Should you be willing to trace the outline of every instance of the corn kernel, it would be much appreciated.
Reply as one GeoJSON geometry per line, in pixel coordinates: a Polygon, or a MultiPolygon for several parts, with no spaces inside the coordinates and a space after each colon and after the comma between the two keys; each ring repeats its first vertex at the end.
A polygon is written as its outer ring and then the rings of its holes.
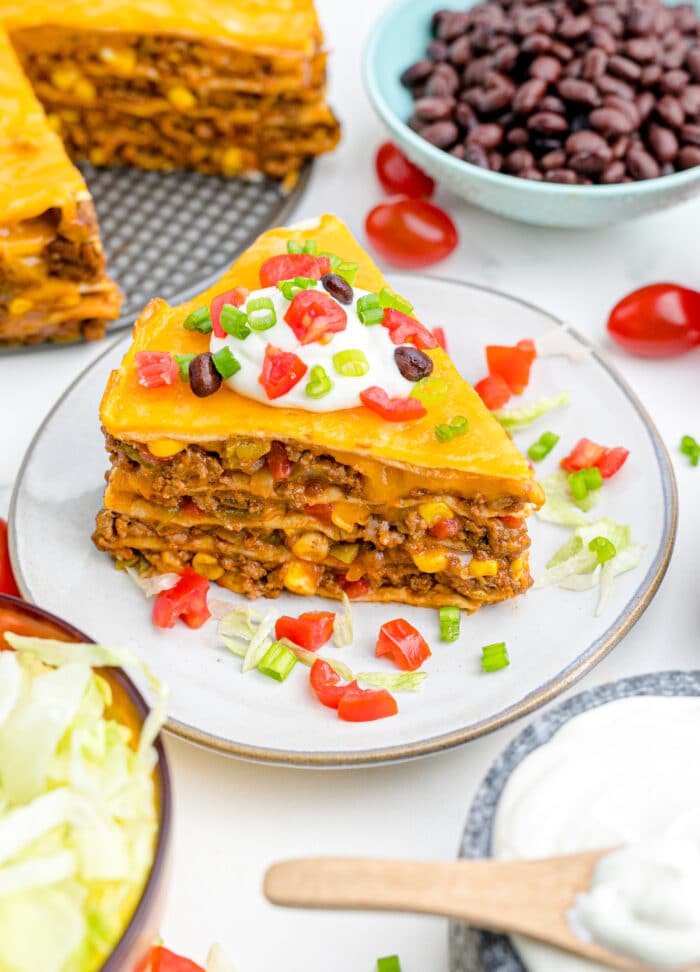
{"type": "Polygon", "coordinates": [[[347,564],[352,564],[357,557],[359,552],[359,544],[355,543],[342,543],[336,544],[330,547],[329,555],[347,564]]]}
{"type": "Polygon", "coordinates": [[[196,103],[196,99],[193,93],[183,86],[178,85],[169,89],[167,93],[167,97],[171,104],[178,110],[183,111],[193,107],[196,103]]]}
{"type": "Polygon", "coordinates": [[[284,586],[294,593],[305,595],[311,595],[315,594],[323,572],[321,567],[297,560],[290,560],[283,568],[282,575],[284,586]]]}
{"type": "Polygon", "coordinates": [[[195,571],[201,575],[211,580],[217,580],[225,573],[224,568],[219,565],[215,557],[211,555],[202,553],[197,553],[192,560],[192,566],[195,571]]]}
{"type": "Polygon", "coordinates": [[[105,47],[100,49],[100,57],[103,62],[108,64],[120,73],[131,74],[136,66],[137,60],[136,54],[134,50],[130,48],[126,48],[121,50],[115,50],[111,48],[105,47]]]}
{"type": "Polygon", "coordinates": [[[447,555],[441,548],[433,548],[411,555],[415,564],[422,572],[429,573],[435,573],[444,570],[448,565],[448,560],[447,555]]]}
{"type": "Polygon", "coordinates": [[[322,563],[328,554],[329,548],[329,540],[325,535],[319,532],[310,531],[302,534],[293,542],[292,547],[293,554],[303,560],[314,563],[322,563]]]}
{"type": "Polygon", "coordinates": [[[83,101],[90,102],[94,101],[96,97],[96,89],[94,84],[89,80],[85,78],[81,78],[75,85],[73,89],[74,94],[83,101]]]}
{"type": "Polygon", "coordinates": [[[248,461],[255,461],[269,452],[269,442],[250,440],[242,440],[235,445],[235,455],[238,459],[248,461]]]}
{"type": "Polygon", "coordinates": [[[61,113],[61,117],[63,122],[70,124],[77,124],[80,120],[80,114],[78,111],[70,109],[64,109],[61,113]]]}
{"type": "Polygon", "coordinates": [[[62,127],[61,117],[54,113],[47,114],[47,121],[50,127],[54,132],[61,133],[62,127]]]}
{"type": "Polygon", "coordinates": [[[495,576],[498,572],[498,562],[495,560],[482,560],[472,559],[469,564],[468,571],[471,576],[476,577],[495,576]]]}
{"type": "Polygon", "coordinates": [[[243,155],[240,149],[233,147],[229,147],[223,154],[221,161],[221,171],[224,176],[231,177],[240,173],[243,167],[243,155]]]}
{"type": "Polygon", "coordinates": [[[107,153],[101,147],[96,147],[90,150],[90,162],[97,167],[106,165],[108,158],[107,153]]]}
{"type": "Polygon", "coordinates": [[[8,310],[11,316],[19,317],[28,312],[33,306],[32,301],[25,298],[15,298],[8,303],[8,310]]]}
{"type": "Polygon", "coordinates": [[[165,438],[155,440],[148,445],[149,451],[155,456],[162,458],[166,458],[175,455],[185,449],[186,444],[170,439],[165,438]]]}
{"type": "Polygon", "coordinates": [[[66,66],[54,70],[50,76],[52,84],[61,91],[67,91],[72,90],[80,79],[80,73],[74,67],[66,66]]]}
{"type": "Polygon", "coordinates": [[[342,530],[349,531],[353,529],[357,524],[365,525],[369,522],[370,515],[369,511],[363,506],[348,502],[342,501],[334,504],[331,514],[331,519],[334,525],[342,530]]]}
{"type": "Polygon", "coordinates": [[[429,528],[435,525],[439,520],[453,517],[452,509],[444,503],[438,502],[421,503],[418,507],[418,512],[429,528]]]}
{"type": "Polygon", "coordinates": [[[522,576],[524,571],[524,567],[522,558],[517,558],[512,562],[511,569],[511,575],[514,580],[520,580],[522,576]]]}

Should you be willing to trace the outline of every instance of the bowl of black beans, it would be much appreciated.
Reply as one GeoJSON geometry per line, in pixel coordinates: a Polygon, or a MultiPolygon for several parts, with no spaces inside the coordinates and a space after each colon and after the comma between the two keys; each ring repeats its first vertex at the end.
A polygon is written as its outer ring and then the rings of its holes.
{"type": "Polygon", "coordinates": [[[406,155],[435,179],[466,200],[504,216],[534,224],[564,227],[593,227],[621,221],[679,204],[700,191],[700,16],[692,3],[672,5],[656,0],[483,0],[470,6],[463,1],[436,8],[435,0],[398,0],[384,14],[371,33],[365,56],[365,82],[376,110],[406,155]]]}

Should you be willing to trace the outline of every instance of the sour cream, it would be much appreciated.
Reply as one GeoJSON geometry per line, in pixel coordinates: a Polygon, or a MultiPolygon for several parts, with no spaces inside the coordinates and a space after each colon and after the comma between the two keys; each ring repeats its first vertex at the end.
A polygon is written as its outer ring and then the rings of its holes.
{"type": "MultiPolygon", "coordinates": [[[[247,311],[250,300],[263,297],[271,299],[276,315],[276,323],[265,331],[254,330],[243,340],[228,335],[223,339],[211,334],[210,349],[213,354],[227,345],[241,365],[240,370],[225,382],[229,387],[240,394],[276,407],[290,407],[319,412],[335,411],[361,406],[360,392],[371,386],[378,386],[386,391],[390,398],[408,396],[415,385],[401,375],[394,358],[395,346],[391,340],[388,330],[380,324],[364,326],[357,315],[357,301],[368,292],[354,287],[353,303],[349,305],[339,304],[348,316],[346,329],[333,335],[327,344],[314,342],[303,346],[283,318],[290,303],[275,286],[251,292],[241,310],[247,311]],[[276,399],[269,399],[259,381],[266,349],[268,345],[296,354],[308,366],[305,375],[290,391],[276,399]],[[349,350],[362,351],[370,367],[364,375],[350,377],[339,374],[333,362],[334,355],[349,350]],[[310,397],[305,390],[311,376],[311,369],[317,365],[323,367],[332,384],[329,392],[320,398],[310,397]]],[[[321,285],[315,287],[325,293],[321,285]]]]}
{"type": "MultiPolygon", "coordinates": [[[[500,801],[494,828],[493,853],[500,859],[536,858],[609,847],[620,849],[601,859],[588,892],[580,896],[570,917],[576,933],[658,967],[700,961],[700,761],[697,757],[697,741],[700,730],[700,702],[696,698],[647,696],[619,700],[588,711],[572,719],[548,742],[525,759],[511,776],[500,801]]],[[[528,972],[590,972],[607,968],[522,939],[513,941],[528,972]]]]}

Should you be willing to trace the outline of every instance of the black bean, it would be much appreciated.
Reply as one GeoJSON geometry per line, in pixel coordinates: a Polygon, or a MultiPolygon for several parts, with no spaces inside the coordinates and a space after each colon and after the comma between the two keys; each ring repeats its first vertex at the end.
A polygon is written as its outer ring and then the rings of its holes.
{"type": "Polygon", "coordinates": [[[456,107],[454,113],[454,118],[460,126],[469,131],[478,124],[477,117],[472,107],[467,102],[460,102],[456,107]]]}
{"type": "Polygon", "coordinates": [[[685,71],[679,69],[669,71],[661,77],[660,85],[665,94],[678,95],[687,87],[690,80],[689,74],[685,71]]]}
{"type": "Polygon", "coordinates": [[[679,100],[682,107],[686,114],[690,116],[695,116],[700,114],[700,86],[696,85],[689,85],[681,95],[679,100]]]}
{"type": "Polygon", "coordinates": [[[563,150],[560,149],[556,150],[552,150],[541,157],[540,162],[541,167],[546,170],[552,169],[556,169],[564,167],[566,162],[566,154],[563,150]]]}
{"type": "Polygon", "coordinates": [[[599,91],[605,94],[615,95],[628,100],[634,100],[635,96],[635,90],[630,84],[618,78],[606,74],[598,79],[597,84],[599,91]]]}
{"type": "Polygon", "coordinates": [[[321,283],[325,290],[340,303],[348,305],[352,303],[354,296],[354,292],[352,287],[343,277],[338,274],[332,272],[326,274],[321,277],[321,283]]]}
{"type": "Polygon", "coordinates": [[[650,125],[648,135],[648,143],[656,159],[661,163],[670,162],[676,157],[679,149],[679,145],[678,140],[674,132],[667,128],[656,125],[650,125]]]}
{"type": "Polygon", "coordinates": [[[559,80],[562,70],[561,62],[556,58],[551,56],[543,55],[536,58],[530,66],[529,73],[534,78],[538,78],[546,82],[555,83],[559,80]]]}
{"type": "Polygon", "coordinates": [[[617,44],[615,38],[608,28],[603,26],[594,26],[591,30],[590,35],[592,43],[598,48],[608,55],[615,55],[617,48],[617,44]]]}
{"type": "Polygon", "coordinates": [[[644,180],[660,176],[660,168],[654,157],[638,144],[630,148],[627,154],[627,166],[630,173],[635,179],[644,180]]]}
{"type": "Polygon", "coordinates": [[[663,73],[662,67],[658,64],[655,63],[644,66],[641,76],[641,84],[645,87],[651,87],[659,81],[663,73]]]}
{"type": "Polygon", "coordinates": [[[700,147],[692,146],[685,146],[680,151],[678,155],[678,165],[680,169],[684,170],[695,166],[700,165],[700,147]]]}
{"type": "Polygon", "coordinates": [[[615,160],[608,165],[601,174],[600,178],[600,182],[604,184],[614,184],[619,183],[623,180],[625,173],[625,166],[623,162],[619,160],[615,160]]]}
{"type": "Polygon", "coordinates": [[[590,81],[594,82],[605,73],[607,65],[608,57],[605,52],[600,48],[594,47],[585,54],[583,60],[582,77],[590,81]]]}
{"type": "Polygon", "coordinates": [[[407,68],[402,74],[400,80],[406,86],[412,86],[426,80],[433,72],[435,65],[430,59],[422,59],[407,68]]]}
{"type": "Polygon", "coordinates": [[[447,57],[452,64],[458,67],[462,67],[467,64],[472,54],[472,47],[470,38],[465,34],[455,40],[449,47],[446,47],[447,57]]]}
{"type": "Polygon", "coordinates": [[[602,100],[598,91],[594,85],[587,81],[571,78],[567,78],[560,81],[557,87],[559,94],[566,100],[592,107],[598,106],[602,100]]]}
{"type": "Polygon", "coordinates": [[[519,54],[517,46],[511,43],[506,43],[496,51],[493,57],[493,67],[498,71],[509,71],[513,69],[517,62],[519,54]]]}
{"type": "Polygon", "coordinates": [[[518,113],[525,114],[529,114],[536,106],[542,97],[545,95],[547,88],[546,82],[539,78],[535,78],[524,83],[516,92],[513,99],[513,110],[518,113]]]}
{"type": "Polygon", "coordinates": [[[545,175],[545,181],[557,183],[576,184],[577,180],[576,174],[572,170],[564,168],[550,169],[545,175]]]}
{"type": "Polygon", "coordinates": [[[689,50],[686,56],[686,65],[689,71],[695,80],[700,82],[700,47],[696,46],[689,50]]]}
{"type": "Polygon", "coordinates": [[[683,142],[695,146],[700,146],[700,125],[696,124],[684,124],[680,131],[681,138],[683,142]]]}
{"type": "Polygon", "coordinates": [[[410,381],[417,381],[431,374],[433,370],[433,362],[431,358],[418,348],[407,345],[397,347],[394,352],[395,361],[398,368],[403,377],[410,381]]]}
{"type": "Polygon", "coordinates": [[[209,351],[196,356],[189,365],[190,390],[198,397],[206,397],[218,391],[222,383],[222,379],[213,362],[213,356],[209,351]]]}
{"type": "Polygon", "coordinates": [[[505,168],[512,173],[518,173],[522,170],[534,167],[535,163],[534,155],[527,149],[523,148],[518,148],[511,152],[505,159],[505,168]]]}
{"type": "Polygon", "coordinates": [[[580,131],[569,136],[565,143],[565,148],[568,153],[573,154],[583,153],[584,154],[607,154],[610,159],[610,149],[605,139],[595,132],[591,131],[580,131]]]}
{"type": "Polygon", "coordinates": [[[656,39],[652,37],[636,37],[628,41],[626,47],[627,54],[634,60],[642,64],[646,64],[654,61],[659,56],[659,45],[656,39]]]}
{"type": "Polygon", "coordinates": [[[422,129],[421,136],[429,142],[439,148],[450,148],[457,140],[459,135],[459,131],[456,125],[451,121],[442,120],[434,122],[422,129]]]}
{"type": "Polygon", "coordinates": [[[525,146],[528,142],[530,137],[527,129],[520,127],[510,129],[506,134],[505,140],[511,145],[518,147],[525,146]]]}
{"type": "Polygon", "coordinates": [[[581,15],[564,19],[560,24],[558,30],[559,36],[567,40],[577,39],[582,37],[590,31],[593,25],[591,18],[588,14],[581,14],[581,15]]]}
{"type": "Polygon", "coordinates": [[[537,132],[545,135],[565,132],[568,128],[568,124],[565,118],[558,114],[551,112],[539,112],[530,116],[528,120],[527,127],[537,132]]]}
{"type": "Polygon", "coordinates": [[[566,107],[563,101],[555,95],[547,95],[538,102],[537,109],[538,111],[555,112],[555,113],[564,114],[566,113],[566,107]]]}
{"type": "Polygon", "coordinates": [[[602,133],[607,137],[611,137],[628,133],[634,130],[634,126],[623,112],[611,107],[601,107],[591,112],[589,117],[592,127],[602,133]]]}
{"type": "Polygon", "coordinates": [[[678,128],[683,124],[685,113],[679,101],[670,95],[666,95],[659,100],[654,107],[656,112],[669,126],[678,128]]]}
{"type": "Polygon", "coordinates": [[[608,61],[608,72],[613,75],[629,82],[633,82],[639,80],[642,70],[640,66],[635,61],[619,55],[612,55],[608,61]]]}
{"type": "Polygon", "coordinates": [[[519,175],[523,178],[533,181],[542,181],[543,177],[542,173],[538,170],[534,168],[530,168],[532,169],[522,170],[519,175]]]}
{"type": "Polygon", "coordinates": [[[489,163],[487,154],[481,146],[477,145],[467,145],[465,152],[465,161],[482,168],[489,169],[489,163]]]}
{"type": "Polygon", "coordinates": [[[436,121],[450,117],[456,105],[455,99],[449,96],[439,97],[435,96],[429,97],[418,98],[414,103],[414,110],[419,117],[429,121],[436,121]]]}
{"type": "Polygon", "coordinates": [[[548,35],[536,32],[523,39],[520,45],[520,50],[528,54],[541,55],[551,51],[553,44],[552,38],[548,35]]]}
{"type": "Polygon", "coordinates": [[[493,171],[500,172],[503,167],[504,159],[502,154],[496,151],[488,153],[489,168],[493,171]]]}
{"type": "Polygon", "coordinates": [[[475,126],[467,137],[467,145],[475,145],[485,150],[491,150],[497,148],[501,143],[503,136],[503,130],[500,125],[487,123],[475,126]]]}
{"type": "Polygon", "coordinates": [[[449,49],[447,44],[443,40],[434,39],[428,46],[427,53],[431,60],[436,61],[442,61],[448,58],[449,49]]]}

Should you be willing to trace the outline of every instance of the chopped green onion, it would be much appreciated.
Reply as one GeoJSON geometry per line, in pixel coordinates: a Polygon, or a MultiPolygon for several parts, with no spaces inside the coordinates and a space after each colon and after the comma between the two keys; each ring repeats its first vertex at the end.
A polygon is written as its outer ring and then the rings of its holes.
{"type": "Polygon", "coordinates": [[[212,329],[212,325],[209,307],[203,306],[188,314],[183,323],[183,327],[188,330],[195,330],[204,333],[210,333],[212,329]]]}
{"type": "Polygon", "coordinates": [[[596,536],[588,543],[588,549],[596,555],[599,564],[602,564],[612,559],[616,556],[617,550],[614,544],[608,538],[601,536],[596,536]]]}
{"type": "Polygon", "coordinates": [[[379,295],[370,293],[358,298],[356,307],[358,316],[362,324],[367,326],[379,324],[384,320],[384,309],[381,305],[379,295]]]}
{"type": "Polygon", "coordinates": [[[188,383],[190,379],[189,372],[189,363],[198,355],[194,354],[173,354],[174,359],[178,365],[180,373],[180,379],[188,383]]]}
{"type": "Polygon", "coordinates": [[[596,467],[590,467],[581,470],[582,476],[588,490],[589,491],[599,489],[603,486],[603,478],[600,470],[596,467]]]}
{"type": "Polygon", "coordinates": [[[510,662],[505,642],[501,642],[492,644],[482,647],[482,668],[484,672],[490,672],[500,670],[509,666],[510,662]]]}
{"type": "Polygon", "coordinates": [[[223,379],[228,379],[238,372],[242,367],[227,345],[212,355],[212,360],[216,369],[223,379]]]}
{"type": "Polygon", "coordinates": [[[338,267],[343,263],[342,259],[335,254],[325,251],[323,251],[317,255],[320,256],[325,257],[329,260],[331,267],[331,271],[336,272],[338,267]]]}
{"type": "Polygon", "coordinates": [[[377,972],[401,972],[401,966],[397,955],[378,958],[377,961],[377,972]]]}
{"type": "Polygon", "coordinates": [[[248,300],[246,308],[249,326],[254,330],[259,331],[267,330],[276,324],[277,318],[274,306],[272,300],[267,297],[262,297],[248,300]]]}
{"type": "Polygon", "coordinates": [[[449,424],[441,424],[435,426],[435,435],[440,442],[446,442],[463,435],[468,431],[468,421],[466,417],[462,416],[456,416],[451,420],[449,424]]]}
{"type": "Polygon", "coordinates": [[[356,276],[360,266],[355,262],[340,262],[335,268],[335,272],[346,280],[353,287],[356,276]]]}
{"type": "Polygon", "coordinates": [[[220,318],[220,323],[223,330],[228,334],[238,339],[243,340],[250,334],[250,330],[246,313],[233,305],[229,304],[225,304],[221,309],[220,318]]]}
{"type": "Polygon", "coordinates": [[[257,667],[260,672],[282,683],[288,676],[297,663],[297,658],[295,654],[282,643],[275,641],[268,649],[257,667]]]}
{"type": "Polygon", "coordinates": [[[384,308],[390,308],[395,309],[406,314],[410,314],[413,310],[413,306],[405,299],[385,286],[378,294],[380,305],[384,308]]]}
{"type": "Polygon", "coordinates": [[[545,432],[540,437],[528,450],[528,455],[531,460],[536,461],[541,461],[549,454],[559,441],[560,437],[554,433],[550,432],[545,432]]]}
{"type": "Polygon", "coordinates": [[[680,449],[681,453],[687,456],[692,466],[698,466],[700,459],[700,445],[691,435],[684,435],[681,440],[680,449]]]}
{"type": "Polygon", "coordinates": [[[316,365],[311,368],[310,375],[310,379],[305,388],[305,392],[307,396],[313,399],[319,399],[329,393],[332,387],[332,383],[327,373],[321,365],[316,365]]]}
{"type": "Polygon", "coordinates": [[[287,254],[300,254],[303,252],[303,248],[302,244],[288,239],[287,244],[287,254]]]}
{"type": "Polygon", "coordinates": [[[578,501],[584,500],[588,494],[588,488],[583,469],[568,475],[568,481],[572,496],[578,501]]]}
{"type": "Polygon", "coordinates": [[[369,363],[363,351],[354,349],[336,352],[332,359],[334,367],[337,373],[346,377],[357,377],[365,375],[369,370],[369,363]]]}
{"type": "Polygon", "coordinates": [[[317,255],[317,244],[315,240],[311,239],[306,241],[303,246],[303,253],[310,255],[317,255]]]}
{"type": "MultiPolygon", "coordinates": [[[[314,278],[296,277],[292,279],[278,282],[277,286],[287,300],[291,301],[296,294],[302,290],[309,289],[316,286],[317,282],[314,278]]],[[[249,301],[247,306],[250,307],[251,301],[249,301]]]]}
{"type": "Polygon", "coordinates": [[[441,640],[447,642],[453,642],[458,639],[460,632],[461,613],[459,608],[455,606],[440,606],[439,611],[440,635],[441,640]]]}
{"type": "Polygon", "coordinates": [[[410,393],[410,397],[416,398],[427,405],[434,404],[440,401],[447,395],[449,388],[447,381],[445,379],[434,376],[428,376],[416,382],[410,393]]]}
{"type": "Polygon", "coordinates": [[[317,255],[317,244],[315,240],[307,240],[302,244],[291,240],[287,242],[287,252],[290,254],[300,254],[317,255]]]}

